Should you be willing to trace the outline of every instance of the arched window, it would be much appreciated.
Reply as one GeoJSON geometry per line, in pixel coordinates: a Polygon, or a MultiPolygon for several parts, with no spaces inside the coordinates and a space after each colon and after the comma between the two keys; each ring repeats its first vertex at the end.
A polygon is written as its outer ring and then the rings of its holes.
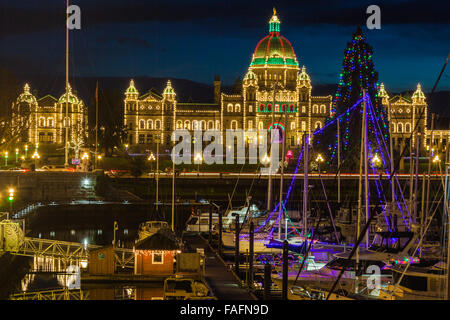
{"type": "Polygon", "coordinates": [[[39,117],[39,121],[38,123],[39,127],[45,127],[45,118],[41,117],[40,119],[39,117]]]}
{"type": "Polygon", "coordinates": [[[253,128],[253,122],[254,121],[250,120],[248,122],[248,130],[252,130],[253,128]]]}
{"type": "Polygon", "coordinates": [[[179,121],[178,119],[176,127],[178,129],[182,129],[183,127],[183,123],[180,119],[179,121]]]}
{"type": "Polygon", "coordinates": [[[184,123],[184,129],[190,130],[190,121],[188,120],[187,119],[184,123]]]}
{"type": "Polygon", "coordinates": [[[253,112],[253,106],[251,105],[249,105],[249,111],[250,113],[253,112]]]}
{"type": "Polygon", "coordinates": [[[259,130],[263,130],[263,123],[261,120],[258,124],[258,128],[259,130]]]}
{"type": "Polygon", "coordinates": [[[49,127],[53,127],[53,118],[51,117],[47,119],[47,126],[49,127]]]}
{"type": "Polygon", "coordinates": [[[279,104],[275,104],[275,112],[279,112],[280,111],[280,107],[279,104]]]}
{"type": "Polygon", "coordinates": [[[291,104],[289,108],[290,113],[291,112],[294,112],[295,108],[293,104],[291,104]]]}
{"type": "Polygon", "coordinates": [[[267,107],[267,111],[270,112],[272,111],[272,104],[268,104],[267,107]]]}
{"type": "Polygon", "coordinates": [[[410,133],[411,131],[411,124],[410,123],[406,123],[405,126],[405,131],[406,133],[410,133]]]}
{"type": "Polygon", "coordinates": [[[197,120],[193,120],[192,125],[193,123],[192,128],[194,130],[198,130],[199,128],[198,122],[197,120]]]}
{"type": "Polygon", "coordinates": [[[264,110],[264,104],[260,104],[260,111],[263,112],[264,110]]]}
{"type": "Polygon", "coordinates": [[[206,121],[204,120],[203,119],[200,123],[201,127],[200,125],[200,129],[205,130],[206,130],[206,121]]]}
{"type": "Polygon", "coordinates": [[[218,120],[216,120],[216,130],[220,130],[220,121],[218,120]]]}
{"type": "Polygon", "coordinates": [[[145,120],[142,120],[142,118],[139,122],[139,129],[145,129],[145,120]]]}
{"type": "Polygon", "coordinates": [[[236,104],[235,107],[235,112],[241,112],[241,109],[240,104],[236,104]]]}
{"type": "Polygon", "coordinates": [[[233,112],[233,105],[232,104],[228,104],[227,107],[227,112],[233,112]]]}
{"type": "Polygon", "coordinates": [[[293,122],[295,121],[291,122],[291,127],[290,125],[291,130],[294,130],[295,128],[295,122],[293,122]]]}
{"type": "Polygon", "coordinates": [[[70,119],[69,117],[65,117],[63,123],[64,127],[70,126],[70,119]]]}
{"type": "Polygon", "coordinates": [[[325,105],[321,105],[320,108],[320,113],[326,113],[326,106],[325,105]]]}
{"type": "Polygon", "coordinates": [[[319,109],[318,105],[313,105],[313,113],[318,113],[319,109]]]}
{"type": "Polygon", "coordinates": [[[397,132],[399,133],[403,133],[403,123],[398,123],[397,128],[397,132]]]}
{"type": "Polygon", "coordinates": [[[319,121],[318,120],[315,124],[315,130],[322,128],[322,123],[319,121]]]}
{"type": "Polygon", "coordinates": [[[159,130],[160,128],[161,130],[161,121],[160,120],[156,120],[155,123],[155,129],[159,130]]]}
{"type": "Polygon", "coordinates": [[[302,113],[306,113],[306,106],[302,106],[302,113]]]}
{"type": "Polygon", "coordinates": [[[285,112],[286,110],[287,105],[285,104],[283,104],[282,107],[282,111],[285,112]]]}
{"type": "Polygon", "coordinates": [[[236,130],[238,127],[237,122],[236,120],[232,120],[231,123],[230,129],[231,127],[231,129],[236,130]]]}
{"type": "Polygon", "coordinates": [[[152,130],[153,130],[153,120],[149,119],[147,122],[147,129],[152,130]]]}
{"type": "Polygon", "coordinates": [[[306,131],[306,121],[302,121],[301,128],[302,131],[306,131]]]}
{"type": "Polygon", "coordinates": [[[208,120],[208,129],[214,129],[214,121],[210,120],[209,122],[208,120]]]}

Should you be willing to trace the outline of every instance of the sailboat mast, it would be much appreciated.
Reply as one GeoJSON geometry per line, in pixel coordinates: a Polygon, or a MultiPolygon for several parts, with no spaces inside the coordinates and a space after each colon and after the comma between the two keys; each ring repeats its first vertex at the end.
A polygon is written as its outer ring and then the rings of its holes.
{"type": "Polygon", "coordinates": [[[304,149],[304,180],[303,201],[303,216],[302,220],[303,224],[303,231],[302,233],[304,238],[306,239],[307,235],[307,226],[308,194],[308,186],[309,154],[309,137],[306,133],[304,136],[304,143],[303,141],[304,149]]]}
{"type": "MultiPolygon", "coordinates": [[[[272,170],[273,162],[269,166],[268,188],[267,201],[267,211],[269,212],[272,208],[272,170]]],[[[273,87],[273,94],[272,113],[272,125],[273,125],[275,121],[275,117],[274,110],[275,102],[276,90],[277,82],[274,82],[273,87]]],[[[272,137],[272,133],[270,139],[271,143],[271,153],[270,157],[271,161],[275,160],[271,156],[272,154],[272,142],[273,144],[272,137]]]]}
{"type": "Polygon", "coordinates": [[[95,169],[97,169],[98,163],[98,154],[97,156],[98,150],[98,80],[96,83],[96,121],[95,144],[95,169]]]}
{"type": "Polygon", "coordinates": [[[340,164],[341,166],[340,157],[340,118],[338,118],[337,121],[337,153],[338,161],[337,159],[338,165],[338,174],[337,172],[338,178],[338,204],[342,203],[341,202],[341,184],[340,175],[341,169],[340,164]]]}
{"type": "MultiPolygon", "coordinates": [[[[285,106],[284,115],[284,126],[285,130],[286,131],[282,132],[283,138],[282,149],[281,160],[281,164],[280,185],[280,193],[279,200],[280,198],[279,214],[280,218],[279,222],[279,233],[280,235],[281,217],[283,217],[286,221],[287,224],[287,218],[285,215],[283,205],[283,186],[284,166],[286,142],[286,137],[287,115],[287,106],[285,106]]],[[[287,227],[285,227],[285,238],[287,241],[287,227]]]]}
{"type": "MultiPolygon", "coordinates": [[[[366,220],[365,218],[366,223],[368,222],[369,218],[369,180],[368,173],[369,175],[368,168],[368,137],[367,114],[367,109],[366,90],[363,90],[364,100],[363,117],[364,115],[364,155],[365,177],[365,212],[366,220]]],[[[369,237],[370,227],[369,225],[366,235],[366,248],[370,247],[369,246],[369,237]]]]}
{"type": "Polygon", "coordinates": [[[62,122],[65,123],[65,167],[68,167],[69,163],[68,162],[68,154],[69,134],[68,129],[69,123],[68,114],[69,94],[68,90],[69,82],[69,28],[68,24],[69,14],[69,0],[67,0],[66,5],[67,5],[66,10],[66,82],[66,100],[65,121],[62,122]]]}

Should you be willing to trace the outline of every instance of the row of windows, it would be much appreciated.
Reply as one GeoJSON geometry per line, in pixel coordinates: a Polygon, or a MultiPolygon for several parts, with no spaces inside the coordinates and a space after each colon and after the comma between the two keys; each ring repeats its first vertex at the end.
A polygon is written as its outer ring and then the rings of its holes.
{"type": "MultiPolygon", "coordinates": [[[[215,121],[215,128],[214,125],[214,121],[210,120],[207,122],[204,120],[198,121],[193,119],[192,124],[192,130],[200,130],[213,129],[220,130],[220,121],[218,120],[215,121]]],[[[182,120],[178,120],[176,123],[176,128],[179,129],[185,129],[190,130],[191,128],[191,121],[187,120],[184,121],[184,124],[182,120]]]]}
{"type": "MultiPolygon", "coordinates": [[[[161,121],[156,119],[154,123],[153,120],[150,119],[146,121],[142,119],[139,122],[139,129],[146,129],[151,130],[155,129],[157,130],[161,129],[161,121]]],[[[132,124],[130,121],[130,130],[132,130],[132,124]]]]}
{"type": "Polygon", "coordinates": [[[391,123],[391,129],[392,133],[411,133],[411,125],[410,123],[406,123],[404,124],[400,122],[396,124],[398,125],[394,124],[396,123],[391,123]]]}
{"type": "MultiPolygon", "coordinates": [[[[54,127],[55,123],[53,117],[45,118],[44,117],[40,117],[38,120],[38,126],[41,127],[54,127]]],[[[65,118],[64,121],[64,128],[66,125],[66,121],[70,126],[70,118],[65,118]]]]}
{"type": "Polygon", "coordinates": [[[39,142],[53,142],[53,133],[49,133],[45,134],[44,132],[40,132],[39,135],[39,142]]]}
{"type": "MultiPolygon", "coordinates": [[[[241,112],[241,108],[240,104],[236,104],[234,107],[233,104],[228,104],[227,107],[227,112],[241,112]]],[[[251,112],[253,111],[248,110],[251,112]]]]}

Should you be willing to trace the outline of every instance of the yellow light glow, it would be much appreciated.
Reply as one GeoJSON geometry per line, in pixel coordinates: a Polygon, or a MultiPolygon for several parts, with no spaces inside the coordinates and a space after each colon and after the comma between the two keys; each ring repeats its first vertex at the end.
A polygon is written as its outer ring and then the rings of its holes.
{"type": "Polygon", "coordinates": [[[438,155],[437,155],[433,158],[432,162],[433,160],[433,164],[434,163],[440,162],[440,159],[438,155]]]}
{"type": "Polygon", "coordinates": [[[153,153],[151,153],[148,158],[149,161],[153,161],[156,160],[156,159],[153,153]]]}
{"type": "Polygon", "coordinates": [[[197,153],[195,156],[194,160],[197,161],[202,161],[202,157],[200,153],[197,153]]]}
{"type": "Polygon", "coordinates": [[[32,159],[39,159],[40,157],[40,156],[36,150],[32,156],[32,159]]]}
{"type": "Polygon", "coordinates": [[[101,160],[102,158],[101,154],[100,156],[99,154],[97,157],[98,160],[101,160]]]}
{"type": "Polygon", "coordinates": [[[320,163],[324,161],[324,159],[321,154],[318,154],[316,158],[316,162],[319,162],[320,163]]]}
{"type": "Polygon", "coordinates": [[[372,164],[376,166],[380,165],[381,161],[380,156],[379,158],[378,154],[375,154],[372,159],[372,164]]]}
{"type": "Polygon", "coordinates": [[[89,155],[85,152],[85,154],[84,152],[81,158],[82,160],[86,160],[89,159],[89,155]]]}
{"type": "Polygon", "coordinates": [[[266,164],[270,163],[270,159],[267,154],[267,152],[262,159],[261,162],[266,165],[266,164]]]}

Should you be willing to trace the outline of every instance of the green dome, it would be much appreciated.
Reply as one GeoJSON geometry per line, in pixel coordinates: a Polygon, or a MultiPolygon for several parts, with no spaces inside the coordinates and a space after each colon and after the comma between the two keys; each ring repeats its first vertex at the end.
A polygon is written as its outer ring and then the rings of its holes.
{"type": "Polygon", "coordinates": [[[66,103],[66,97],[68,92],[69,102],[69,103],[74,104],[78,104],[79,102],[78,98],[72,93],[72,89],[70,85],[69,83],[67,92],[62,95],[59,100],[59,103],[66,103]]]}
{"type": "Polygon", "coordinates": [[[280,35],[280,22],[277,17],[275,12],[269,23],[269,34],[260,41],[256,47],[254,52],[252,61],[250,65],[251,67],[260,65],[291,66],[298,67],[299,65],[291,43],[284,37],[280,35]]]}
{"type": "Polygon", "coordinates": [[[30,88],[28,84],[25,84],[24,88],[24,92],[20,95],[18,99],[18,103],[22,103],[23,102],[31,104],[35,104],[36,103],[36,99],[34,95],[30,93],[30,88]]]}

